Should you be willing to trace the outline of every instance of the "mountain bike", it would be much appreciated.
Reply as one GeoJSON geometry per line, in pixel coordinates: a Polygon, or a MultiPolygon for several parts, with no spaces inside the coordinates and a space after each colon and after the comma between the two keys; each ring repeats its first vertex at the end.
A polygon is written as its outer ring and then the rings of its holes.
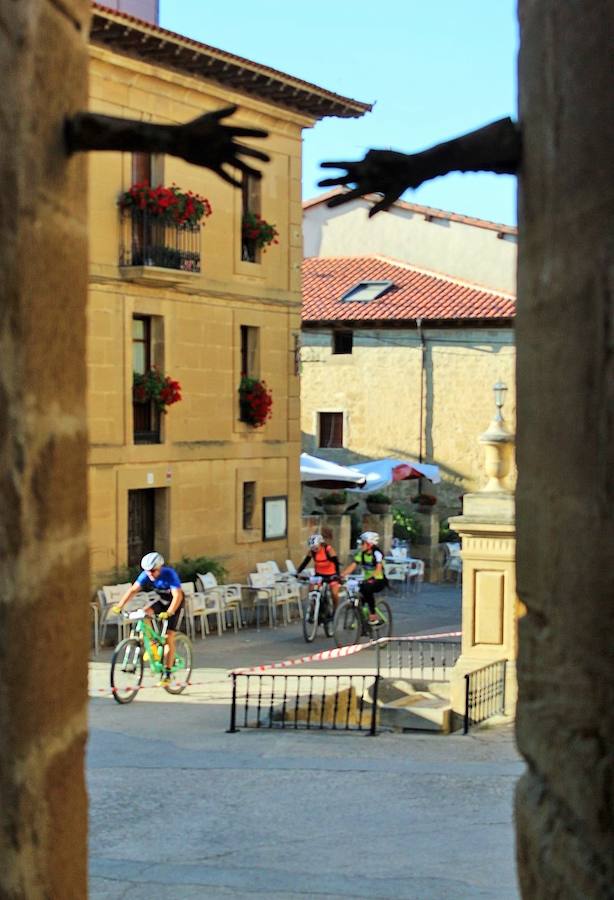
{"type": "Polygon", "coordinates": [[[383,637],[390,637],[392,633],[393,622],[391,608],[387,600],[383,599],[380,594],[375,596],[375,609],[379,620],[377,624],[369,622],[369,614],[368,605],[363,599],[359,589],[359,583],[353,579],[348,579],[345,586],[347,598],[339,602],[333,621],[333,634],[337,647],[348,646],[360,643],[363,640],[372,640],[383,637]]]}
{"type": "Polygon", "coordinates": [[[333,637],[333,617],[334,611],[329,586],[321,576],[313,575],[309,577],[310,588],[303,616],[303,634],[306,642],[311,643],[315,638],[319,624],[322,624],[327,637],[333,637]]]}
{"type": "MultiPolygon", "coordinates": [[[[164,621],[161,630],[156,619],[147,616],[144,609],[122,614],[133,623],[130,636],[120,641],[113,652],[110,674],[111,689],[115,700],[121,704],[130,703],[137,695],[143,680],[146,661],[152,674],[161,675],[164,670],[164,655],[168,622],[164,621]]],[[[188,684],[192,669],[192,646],[190,641],[184,634],[176,633],[174,662],[171,668],[171,682],[163,687],[170,694],[180,694],[188,684]]]]}

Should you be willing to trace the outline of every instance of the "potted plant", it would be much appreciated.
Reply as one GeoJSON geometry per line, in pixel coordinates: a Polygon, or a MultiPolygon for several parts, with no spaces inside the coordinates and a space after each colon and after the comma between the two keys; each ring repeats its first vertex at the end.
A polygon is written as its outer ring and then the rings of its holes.
{"type": "Polygon", "coordinates": [[[247,210],[242,217],[242,231],[243,243],[250,247],[261,249],[264,253],[269,245],[280,243],[277,239],[279,235],[275,225],[269,223],[258,214],[247,210]]]}
{"type": "Polygon", "coordinates": [[[340,515],[344,513],[346,509],[347,499],[347,493],[344,491],[337,491],[328,493],[317,498],[317,502],[324,510],[324,512],[330,515],[340,515]]]}
{"type": "Polygon", "coordinates": [[[392,511],[393,523],[393,537],[397,538],[400,540],[412,542],[416,540],[421,534],[421,526],[412,513],[400,508],[395,507],[392,511]]]}
{"type": "Polygon", "coordinates": [[[417,504],[419,512],[429,512],[432,506],[436,504],[437,500],[436,496],[428,493],[420,493],[412,498],[410,502],[417,504]]]}
{"type": "Polygon", "coordinates": [[[133,398],[136,403],[143,403],[152,402],[160,413],[166,413],[166,407],[171,405],[181,400],[181,386],[179,382],[164,374],[155,366],[144,373],[133,372],[133,398]]]}
{"type": "Polygon", "coordinates": [[[181,227],[196,227],[202,219],[211,215],[212,209],[208,199],[190,191],[184,192],[174,183],[169,187],[159,185],[153,188],[145,181],[131,185],[129,190],[122,193],[118,199],[118,205],[122,211],[130,210],[145,214],[165,224],[181,227]]]}
{"type": "Polygon", "coordinates": [[[373,492],[366,497],[366,504],[369,511],[374,514],[387,514],[390,510],[391,502],[392,502],[388,495],[382,492],[373,492]]]}
{"type": "Polygon", "coordinates": [[[240,420],[254,427],[262,427],[272,414],[272,393],[268,388],[265,381],[243,375],[239,387],[240,420]]]}

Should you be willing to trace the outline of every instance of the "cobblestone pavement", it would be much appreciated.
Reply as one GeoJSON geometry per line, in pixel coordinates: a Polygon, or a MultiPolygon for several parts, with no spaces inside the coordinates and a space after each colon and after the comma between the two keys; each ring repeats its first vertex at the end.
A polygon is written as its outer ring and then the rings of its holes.
{"type": "MultiPolygon", "coordinates": [[[[90,897],[95,898],[157,898],[161,900],[201,898],[410,898],[417,900],[465,900],[469,898],[517,899],[512,818],[512,788],[523,769],[509,725],[479,730],[468,736],[383,733],[374,738],[346,733],[245,731],[228,735],[229,668],[304,655],[306,651],[298,623],[278,629],[249,629],[196,641],[194,684],[184,695],[175,698],[152,686],[128,706],[118,706],[108,694],[109,648],[90,664],[90,735],[87,770],[90,799],[90,897]]],[[[431,633],[457,629],[460,617],[460,592],[456,587],[426,585],[420,594],[392,595],[396,633],[431,633]]],[[[315,650],[332,646],[323,636],[310,646],[315,650]]]]}

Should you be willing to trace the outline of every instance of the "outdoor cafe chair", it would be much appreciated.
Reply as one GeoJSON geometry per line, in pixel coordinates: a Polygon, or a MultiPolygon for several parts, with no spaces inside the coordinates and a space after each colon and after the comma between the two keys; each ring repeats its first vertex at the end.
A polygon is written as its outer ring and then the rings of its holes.
{"type": "Polygon", "coordinates": [[[227,626],[227,616],[230,615],[235,633],[241,626],[241,617],[240,600],[233,596],[227,596],[223,585],[218,585],[217,580],[212,573],[196,573],[197,581],[200,586],[205,597],[206,606],[209,611],[204,615],[215,614],[216,616],[218,634],[222,634],[227,626]]]}

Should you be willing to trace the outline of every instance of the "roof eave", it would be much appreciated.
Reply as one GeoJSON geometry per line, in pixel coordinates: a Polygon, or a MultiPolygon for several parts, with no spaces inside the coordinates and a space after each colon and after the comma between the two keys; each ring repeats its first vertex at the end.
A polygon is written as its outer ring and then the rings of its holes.
{"type": "Polygon", "coordinates": [[[327,117],[356,118],[371,110],[372,106],[334,93],[276,70],[182,36],[124,13],[114,11],[94,2],[90,34],[90,41],[119,53],[180,71],[184,74],[213,81],[228,88],[289,109],[317,120],[327,117]]]}

